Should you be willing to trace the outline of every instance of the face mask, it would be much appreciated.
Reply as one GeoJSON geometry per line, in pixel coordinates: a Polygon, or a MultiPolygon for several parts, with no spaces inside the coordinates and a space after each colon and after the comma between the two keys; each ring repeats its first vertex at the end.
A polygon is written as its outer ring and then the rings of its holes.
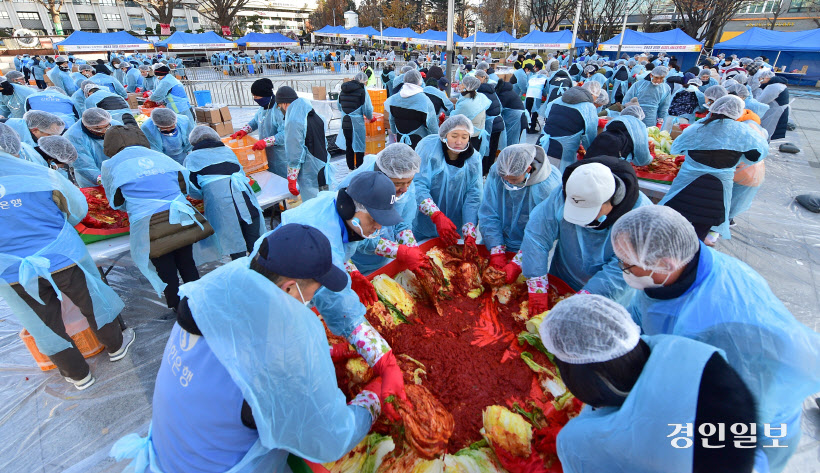
{"type": "Polygon", "coordinates": [[[662,284],[656,283],[651,276],[655,271],[646,276],[637,276],[631,273],[624,273],[623,277],[626,283],[630,286],[636,289],[641,290],[652,288],[662,287],[667,280],[669,276],[669,274],[662,284]]]}
{"type": "Polygon", "coordinates": [[[407,192],[405,192],[405,193],[401,195],[396,197],[395,200],[396,203],[401,202],[407,194],[407,192]]]}
{"type": "Polygon", "coordinates": [[[466,150],[468,148],[466,147],[463,149],[456,149],[451,147],[446,139],[442,139],[444,140],[441,140],[449,150],[458,153],[460,153],[466,150]]]}
{"type": "Polygon", "coordinates": [[[599,217],[592,223],[584,226],[584,227],[589,228],[595,228],[599,227],[601,223],[602,223],[606,220],[607,216],[608,215],[603,215],[599,217]]]}
{"type": "Polygon", "coordinates": [[[380,237],[381,230],[374,231],[371,235],[365,235],[363,228],[360,225],[360,220],[354,217],[351,221],[351,225],[358,230],[360,235],[364,238],[370,240],[376,239],[380,237]]]}
{"type": "Polygon", "coordinates": [[[60,70],[64,71],[68,71],[69,68],[67,64],[64,63],[59,66],[60,70]]]}
{"type": "Polygon", "coordinates": [[[262,107],[267,107],[271,101],[272,97],[263,97],[259,99],[254,99],[255,102],[262,107]]]}
{"type": "Polygon", "coordinates": [[[503,179],[503,184],[506,190],[511,191],[519,191],[525,188],[529,178],[531,174],[529,172],[525,174],[524,180],[521,184],[515,185],[516,184],[511,184],[507,181],[503,179]]]}
{"type": "Polygon", "coordinates": [[[309,307],[311,303],[311,301],[305,301],[298,283],[295,283],[298,292],[302,301],[302,303],[306,306],[304,307],[309,307]]]}
{"type": "Polygon", "coordinates": [[[169,132],[165,131],[161,131],[162,134],[166,136],[173,137],[175,137],[178,133],[178,129],[175,128],[174,130],[169,132]]]}

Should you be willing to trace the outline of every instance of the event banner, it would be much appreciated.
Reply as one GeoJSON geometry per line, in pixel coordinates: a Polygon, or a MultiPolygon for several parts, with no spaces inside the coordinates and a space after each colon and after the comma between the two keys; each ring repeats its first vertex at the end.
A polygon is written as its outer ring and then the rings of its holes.
{"type": "MultiPolygon", "coordinates": [[[[700,52],[703,46],[699,44],[689,45],[627,45],[625,44],[620,47],[621,51],[632,52],[700,52]]],[[[618,51],[619,47],[617,44],[599,44],[597,49],[600,51],[618,51]]]]}

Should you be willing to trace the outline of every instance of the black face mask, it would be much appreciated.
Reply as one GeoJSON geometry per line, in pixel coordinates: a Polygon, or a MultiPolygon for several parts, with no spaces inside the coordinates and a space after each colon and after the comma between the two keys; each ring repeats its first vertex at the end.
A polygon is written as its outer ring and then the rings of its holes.
{"type": "Polygon", "coordinates": [[[65,71],[67,72],[69,69],[69,67],[67,63],[63,63],[59,65],[60,70],[65,71]]]}

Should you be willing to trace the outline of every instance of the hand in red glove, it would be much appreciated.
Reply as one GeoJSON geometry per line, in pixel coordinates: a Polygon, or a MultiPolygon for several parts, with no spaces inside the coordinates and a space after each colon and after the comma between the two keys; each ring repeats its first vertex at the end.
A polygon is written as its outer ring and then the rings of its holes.
{"type": "Polygon", "coordinates": [[[443,123],[446,119],[447,118],[444,112],[443,112],[439,115],[438,119],[439,121],[439,125],[443,124],[443,123]]]}
{"type": "Polygon", "coordinates": [[[289,177],[288,182],[288,189],[291,194],[297,197],[300,193],[298,184],[297,179],[290,179],[289,177]]]}
{"type": "Polygon", "coordinates": [[[504,266],[503,269],[507,275],[506,278],[506,283],[510,284],[514,283],[522,272],[522,267],[515,263],[511,261],[504,266]]]}
{"type": "Polygon", "coordinates": [[[350,272],[351,282],[351,287],[357,294],[363,305],[370,306],[377,302],[378,298],[375,289],[370,281],[358,271],[350,272]]]}
{"type": "Polygon", "coordinates": [[[371,123],[375,123],[378,119],[379,118],[374,116],[370,121],[371,123]]]}
{"type": "Polygon", "coordinates": [[[506,253],[491,254],[489,261],[491,266],[497,269],[503,269],[507,263],[506,253]]]}
{"type": "Polygon", "coordinates": [[[345,360],[359,356],[359,355],[352,347],[348,342],[344,342],[342,343],[338,343],[330,347],[330,355],[334,363],[336,362],[345,360]]]}
{"type": "Polygon", "coordinates": [[[459,238],[456,227],[453,222],[440,211],[437,211],[430,217],[435,225],[439,236],[443,241],[446,246],[454,245],[459,238]]]}
{"type": "Polygon", "coordinates": [[[264,150],[267,146],[267,142],[264,140],[259,140],[253,144],[252,149],[252,150],[259,151],[264,150]]]}
{"type": "Polygon", "coordinates": [[[247,131],[243,130],[239,130],[231,135],[230,138],[233,139],[238,139],[242,138],[248,134],[247,131]]]}
{"type": "Polygon", "coordinates": [[[143,90],[139,87],[135,88],[135,93],[139,93],[143,90]]]}
{"type": "Polygon", "coordinates": [[[412,247],[405,245],[399,245],[396,259],[409,269],[415,271],[422,267],[429,267],[429,262],[424,252],[418,247],[412,247]]]}
{"type": "Polygon", "coordinates": [[[478,251],[476,243],[475,237],[471,236],[466,236],[464,239],[464,247],[463,260],[471,260],[477,257],[478,251]]]}
{"type": "MultiPolygon", "coordinates": [[[[390,396],[393,395],[406,402],[407,398],[404,388],[404,381],[402,373],[391,350],[380,358],[378,362],[373,367],[374,373],[381,377],[382,387],[380,399],[384,401],[390,396]]],[[[400,420],[400,416],[396,412],[391,403],[383,401],[382,410],[388,418],[394,421],[400,420]]]]}
{"type": "Polygon", "coordinates": [[[540,314],[549,310],[549,298],[548,293],[529,293],[528,300],[528,311],[530,317],[540,314]]]}
{"type": "Polygon", "coordinates": [[[142,96],[143,98],[147,98],[150,97],[151,93],[151,91],[145,91],[142,96]]]}

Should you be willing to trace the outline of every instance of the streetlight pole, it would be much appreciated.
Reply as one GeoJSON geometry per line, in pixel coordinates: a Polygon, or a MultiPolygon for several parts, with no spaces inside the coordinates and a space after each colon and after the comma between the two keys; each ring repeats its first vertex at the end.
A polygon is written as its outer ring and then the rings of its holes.
{"type": "MultiPolygon", "coordinates": [[[[452,76],[453,64],[455,60],[454,47],[454,0],[448,0],[447,34],[446,39],[446,76],[448,81],[452,82],[452,76]]],[[[447,90],[447,96],[449,97],[451,93],[452,87],[448,85],[447,90]]]]}
{"type": "Polygon", "coordinates": [[[575,44],[576,44],[578,28],[579,24],[580,16],[583,0],[577,0],[577,4],[574,23],[573,28],[573,34],[572,41],[569,53],[569,59],[568,64],[571,65],[573,61],[574,57],[575,44]]]}
{"type": "Polygon", "coordinates": [[[624,39],[627,22],[627,18],[630,12],[626,12],[624,15],[624,20],[622,30],[619,41],[619,44],[615,60],[619,60],[620,58],[623,41],[624,39]]]}

